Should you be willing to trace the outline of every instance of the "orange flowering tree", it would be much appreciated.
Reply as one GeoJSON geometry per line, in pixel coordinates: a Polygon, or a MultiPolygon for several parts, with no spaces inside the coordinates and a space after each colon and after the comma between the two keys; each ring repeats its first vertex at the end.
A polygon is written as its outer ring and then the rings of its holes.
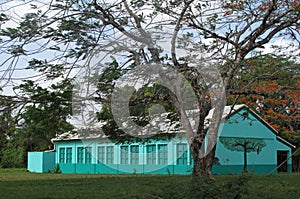
{"type": "Polygon", "coordinates": [[[236,90],[241,91],[237,94],[228,96],[229,103],[243,103],[247,105],[257,112],[261,116],[275,129],[279,132],[281,136],[286,138],[294,144],[299,146],[300,128],[300,64],[292,60],[281,56],[269,55],[265,55],[260,57],[248,59],[244,61],[244,64],[236,80],[236,90]]]}

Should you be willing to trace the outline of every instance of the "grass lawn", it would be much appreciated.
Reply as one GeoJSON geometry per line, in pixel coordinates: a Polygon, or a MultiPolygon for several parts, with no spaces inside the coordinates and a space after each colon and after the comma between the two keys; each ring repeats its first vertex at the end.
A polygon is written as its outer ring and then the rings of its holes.
{"type": "MultiPolygon", "coordinates": [[[[192,192],[196,190],[202,190],[208,198],[212,198],[208,195],[222,190],[215,190],[215,182],[219,188],[225,186],[233,192],[240,188],[235,186],[240,178],[235,175],[215,175],[216,181],[211,184],[199,184],[191,186],[191,176],[169,175],[95,175],[47,174],[28,173],[23,169],[0,169],[0,198],[92,198],[152,198],[182,198],[187,197],[185,193],[192,192]]],[[[245,178],[249,179],[241,190],[248,189],[248,196],[242,198],[287,198],[300,199],[300,174],[280,174],[276,175],[250,175],[245,178]]]]}

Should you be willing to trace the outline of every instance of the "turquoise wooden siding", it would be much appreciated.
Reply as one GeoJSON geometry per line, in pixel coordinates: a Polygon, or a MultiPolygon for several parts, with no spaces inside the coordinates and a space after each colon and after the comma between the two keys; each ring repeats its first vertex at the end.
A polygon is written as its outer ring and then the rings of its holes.
{"type": "MultiPolygon", "coordinates": [[[[85,173],[108,174],[185,174],[191,174],[193,166],[193,163],[189,148],[185,139],[181,138],[182,139],[175,139],[167,143],[163,141],[158,141],[154,144],[140,143],[139,144],[135,143],[132,145],[121,145],[105,146],[105,144],[99,144],[97,140],[91,140],[89,145],[95,145],[97,150],[93,150],[91,146],[91,151],[95,151],[95,154],[91,153],[91,162],[89,163],[83,160],[69,164],[60,164],[60,167],[63,173],[85,173]]],[[[284,144],[275,139],[266,141],[267,145],[258,155],[253,152],[248,154],[248,170],[252,173],[268,173],[277,166],[276,151],[279,150],[286,150],[290,153],[290,148],[284,144]]],[[[230,173],[241,173],[243,169],[243,152],[228,151],[220,142],[217,146],[216,156],[219,160],[218,165],[213,165],[213,173],[217,174],[230,173]]],[[[78,149],[84,148],[84,144],[79,141],[73,141],[77,148],[78,149]]],[[[58,142],[56,146],[64,145],[64,143],[58,142]]],[[[288,163],[291,167],[291,162],[289,159],[288,163]]]]}
{"type": "MultiPolygon", "coordinates": [[[[175,173],[184,174],[191,172],[191,165],[184,165],[176,168],[176,160],[173,161],[177,154],[175,149],[178,143],[181,148],[183,144],[187,148],[187,143],[183,143],[184,139],[169,142],[165,141],[147,143],[143,144],[139,143],[135,143],[130,145],[116,145],[112,143],[99,143],[99,140],[93,140],[82,142],[78,140],[76,141],[63,141],[55,143],[59,152],[61,148],[72,149],[72,163],[59,163],[59,160],[62,158],[58,152],[56,159],[60,165],[60,168],[63,173],[97,173],[120,174],[130,174],[135,173],[140,174],[144,173],[153,174],[165,174],[169,173],[171,174],[175,173]],[[90,148],[91,154],[91,162],[89,163],[85,161],[85,153],[87,144],[90,148]],[[76,158],[73,153],[78,153],[76,158]]],[[[189,153],[189,150],[185,153],[189,153]]],[[[65,157],[67,154],[65,151],[65,157]]]]}
{"type": "MultiPolygon", "coordinates": [[[[176,137],[170,140],[161,140],[159,141],[151,140],[145,143],[119,144],[112,143],[108,140],[91,139],[82,141],[78,140],[68,140],[55,142],[56,151],[55,162],[59,163],[62,173],[84,173],[107,174],[130,174],[134,173],[139,174],[191,174],[193,167],[193,161],[185,135],[178,134],[176,137]]],[[[218,137],[237,138],[254,138],[261,139],[265,142],[265,146],[258,152],[247,152],[248,171],[252,173],[268,173],[277,167],[277,151],[287,151],[287,155],[291,156],[291,146],[277,137],[273,129],[267,125],[256,115],[244,108],[230,117],[222,127],[222,131],[218,137]]],[[[216,155],[217,160],[212,171],[214,174],[235,173],[242,173],[244,162],[243,152],[231,151],[218,140],[216,150],[216,155]]],[[[289,173],[291,171],[291,158],[287,161],[289,173]]]]}
{"type": "Polygon", "coordinates": [[[51,172],[55,166],[55,157],[56,153],[54,152],[28,152],[28,163],[27,167],[28,171],[32,172],[43,173],[47,172],[51,172]]]}
{"type": "MultiPolygon", "coordinates": [[[[247,153],[248,171],[254,173],[268,173],[272,171],[277,165],[277,151],[279,150],[288,151],[288,156],[292,155],[291,154],[291,148],[287,145],[277,139],[276,134],[272,132],[272,129],[266,125],[261,121],[257,117],[247,110],[245,108],[239,112],[232,115],[228,121],[224,125],[221,135],[223,137],[233,137],[256,138],[261,138],[265,141],[266,145],[259,153],[253,152],[247,153]]],[[[243,169],[243,152],[230,151],[222,144],[218,141],[216,152],[216,156],[219,160],[220,165],[215,165],[213,171],[213,172],[218,173],[241,173],[243,169]]],[[[289,171],[291,171],[292,160],[290,158],[287,163],[289,171]]]]}

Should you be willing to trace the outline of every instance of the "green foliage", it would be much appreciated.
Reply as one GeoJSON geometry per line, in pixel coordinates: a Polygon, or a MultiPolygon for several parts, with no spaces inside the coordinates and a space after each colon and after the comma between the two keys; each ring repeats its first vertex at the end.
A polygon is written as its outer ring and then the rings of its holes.
{"type": "Polygon", "coordinates": [[[251,178],[251,177],[245,174],[236,177],[227,183],[225,185],[223,188],[224,192],[223,192],[225,197],[223,198],[231,199],[235,199],[244,198],[244,197],[249,195],[249,191],[248,184],[247,184],[251,178]]]}
{"type": "Polygon", "coordinates": [[[23,147],[14,145],[14,143],[10,141],[8,141],[4,147],[3,149],[2,147],[1,153],[2,157],[1,158],[0,167],[7,168],[18,168],[23,166],[24,150],[24,148],[23,147]]]}
{"type": "MultiPolygon", "coordinates": [[[[133,92],[129,102],[129,110],[131,118],[137,125],[141,126],[145,126],[149,124],[151,114],[156,116],[163,112],[162,108],[169,113],[166,118],[174,122],[178,121],[178,116],[174,112],[174,106],[169,102],[170,91],[166,88],[160,85],[152,85],[154,86],[145,87],[133,92]]],[[[133,137],[124,133],[118,126],[113,117],[110,104],[104,103],[101,110],[97,115],[97,119],[101,121],[105,121],[106,123],[102,128],[103,132],[108,136],[115,141],[120,142],[131,142],[133,137]]],[[[102,93],[109,93],[113,91],[114,85],[114,81],[118,78],[120,74],[112,69],[118,67],[118,62],[112,62],[109,67],[109,70],[105,73],[100,77],[107,76],[105,79],[110,81],[99,83],[98,86],[102,93]]],[[[173,134],[163,135],[164,132],[157,131],[155,136],[151,137],[151,139],[168,139],[174,136],[173,134]]],[[[121,96],[127,95],[127,92],[131,92],[133,88],[129,87],[125,87],[119,92],[122,92],[121,96]]],[[[143,142],[147,142],[147,139],[140,139],[139,141],[143,142]]],[[[122,111],[118,114],[122,115],[122,111]]],[[[135,141],[138,138],[134,138],[135,141]]],[[[99,79],[102,81],[102,78],[99,79]]]]}
{"type": "Polygon", "coordinates": [[[0,165],[3,167],[23,167],[27,165],[27,151],[37,151],[51,149],[52,147],[51,139],[58,134],[72,130],[73,126],[66,120],[72,115],[72,106],[71,102],[72,94],[72,85],[70,81],[65,80],[56,84],[50,85],[50,88],[44,88],[29,80],[14,88],[19,91],[19,93],[23,100],[20,106],[20,102],[16,102],[14,97],[4,97],[0,99],[0,123],[1,127],[0,132],[0,165]]]}
{"type": "Polygon", "coordinates": [[[61,172],[59,164],[56,164],[52,171],[51,172],[51,173],[60,174],[61,172]]]}
{"type": "Polygon", "coordinates": [[[0,13],[0,22],[5,21],[7,21],[9,19],[7,15],[3,13],[0,13]]]}
{"type": "Polygon", "coordinates": [[[184,183],[180,182],[172,181],[172,182],[166,185],[165,184],[163,195],[162,193],[160,197],[166,199],[181,199],[185,197],[186,192],[182,190],[185,190],[186,186],[184,183]]]}
{"type": "Polygon", "coordinates": [[[102,73],[98,76],[96,75],[97,80],[98,78],[98,82],[97,87],[100,93],[104,94],[108,94],[112,92],[114,88],[115,82],[116,80],[120,78],[122,74],[122,70],[117,61],[115,60],[114,60],[111,62],[106,64],[105,68],[104,68],[102,73]]]}
{"type": "MultiPolygon", "coordinates": [[[[13,163],[11,164],[10,162],[15,160],[10,160],[8,156],[9,152],[12,152],[15,157],[15,158],[19,158],[11,151],[9,150],[5,150],[8,149],[5,147],[11,147],[12,143],[13,145],[13,140],[7,140],[14,134],[15,126],[15,120],[12,113],[16,104],[12,102],[12,97],[8,97],[3,99],[0,98],[0,149],[0,163],[3,167],[7,167],[9,165],[13,165],[18,166],[13,163]],[[4,158],[5,163],[2,164],[2,159],[4,158]]],[[[20,160],[18,159],[15,161],[17,162],[20,160]]]]}
{"type": "Polygon", "coordinates": [[[295,59],[288,57],[288,55],[284,56],[285,55],[278,55],[268,54],[266,55],[260,55],[252,57],[243,61],[243,66],[239,72],[240,77],[244,83],[250,83],[253,79],[255,77],[262,82],[272,80],[276,80],[277,83],[281,85],[292,86],[296,85],[299,78],[300,70],[300,66],[295,59]]]}
{"type": "Polygon", "coordinates": [[[186,197],[184,198],[203,199],[215,199],[220,198],[221,195],[222,197],[222,193],[220,190],[220,186],[219,188],[215,181],[206,177],[193,177],[193,178],[191,181],[191,185],[186,194],[186,197]]]}
{"type": "Polygon", "coordinates": [[[186,182],[184,183],[179,181],[174,181],[169,184],[168,183],[164,189],[164,192],[159,197],[166,199],[218,199],[222,198],[227,199],[238,199],[245,198],[249,195],[248,188],[248,184],[250,177],[246,175],[241,175],[232,178],[227,182],[217,182],[216,180],[205,177],[197,177],[193,176],[188,183],[186,182]]]}
{"type": "Polygon", "coordinates": [[[171,113],[175,111],[175,107],[174,106],[171,102],[170,97],[172,94],[169,89],[161,85],[160,85],[154,84],[156,85],[145,87],[144,87],[133,93],[133,94],[130,100],[136,103],[130,103],[130,111],[131,115],[136,116],[145,117],[145,116],[150,114],[150,112],[155,113],[157,114],[162,113],[163,110],[159,109],[154,110],[155,108],[156,107],[152,105],[161,105],[158,107],[165,109],[166,112],[170,112],[171,113]]]}
{"type": "MultiPolygon", "coordinates": [[[[33,60],[28,61],[28,69],[33,69],[37,71],[42,73],[46,73],[48,79],[53,79],[62,76],[64,71],[63,68],[64,67],[63,64],[52,64],[47,62],[49,61],[45,60],[39,60],[35,58],[31,59],[33,60]]],[[[55,46],[51,47],[51,50],[59,50],[59,48],[58,46],[55,46]]]]}
{"type": "Polygon", "coordinates": [[[35,102],[31,105],[27,105],[22,113],[18,117],[22,118],[22,119],[17,130],[18,134],[14,138],[24,145],[26,151],[41,150],[50,149],[52,146],[51,139],[58,134],[69,131],[73,129],[73,127],[67,120],[72,113],[72,106],[71,102],[72,92],[72,86],[70,82],[66,81],[56,85],[52,85],[50,90],[38,86],[31,81],[27,81],[15,89],[20,89],[21,93],[25,96],[30,96],[30,101],[35,102]]]}

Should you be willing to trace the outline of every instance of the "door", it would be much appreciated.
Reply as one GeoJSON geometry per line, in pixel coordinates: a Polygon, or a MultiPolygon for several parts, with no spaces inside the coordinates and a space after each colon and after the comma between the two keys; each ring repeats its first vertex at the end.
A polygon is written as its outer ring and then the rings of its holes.
{"type": "Polygon", "coordinates": [[[288,151],[277,151],[277,164],[278,168],[277,171],[280,172],[287,172],[288,170],[287,160],[288,156],[288,151]]]}

